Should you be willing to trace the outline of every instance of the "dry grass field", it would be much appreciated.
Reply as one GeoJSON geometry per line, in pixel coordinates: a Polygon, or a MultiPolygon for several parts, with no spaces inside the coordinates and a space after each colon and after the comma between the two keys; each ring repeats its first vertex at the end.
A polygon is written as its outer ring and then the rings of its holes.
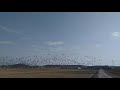
{"type": "Polygon", "coordinates": [[[69,69],[44,69],[28,68],[0,68],[0,78],[91,78],[96,72],[96,70],[85,70],[69,69]]]}
{"type": "Polygon", "coordinates": [[[110,70],[106,72],[112,76],[112,77],[116,78],[120,78],[120,70],[110,70]]]}

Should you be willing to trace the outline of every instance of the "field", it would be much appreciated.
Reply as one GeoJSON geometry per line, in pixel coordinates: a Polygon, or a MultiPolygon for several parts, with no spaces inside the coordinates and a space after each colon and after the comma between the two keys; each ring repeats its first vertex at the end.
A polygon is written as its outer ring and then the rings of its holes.
{"type": "Polygon", "coordinates": [[[117,69],[113,70],[109,70],[106,72],[115,78],[120,78],[120,70],[119,69],[115,70],[117,69]]]}
{"type": "Polygon", "coordinates": [[[85,70],[69,69],[45,69],[29,68],[0,68],[0,78],[91,78],[96,72],[96,70],[85,70]]]}

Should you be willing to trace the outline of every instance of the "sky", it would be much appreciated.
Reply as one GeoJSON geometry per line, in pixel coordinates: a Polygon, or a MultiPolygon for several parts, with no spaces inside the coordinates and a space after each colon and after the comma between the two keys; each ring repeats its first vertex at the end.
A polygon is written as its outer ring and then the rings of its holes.
{"type": "Polygon", "coordinates": [[[112,64],[112,60],[114,60],[115,65],[120,65],[120,13],[118,12],[0,12],[0,56],[20,56],[35,55],[39,55],[49,53],[54,55],[57,54],[66,54],[71,56],[72,57],[78,57],[91,56],[101,58],[104,60],[100,63],[107,65],[111,65],[112,64]]]}

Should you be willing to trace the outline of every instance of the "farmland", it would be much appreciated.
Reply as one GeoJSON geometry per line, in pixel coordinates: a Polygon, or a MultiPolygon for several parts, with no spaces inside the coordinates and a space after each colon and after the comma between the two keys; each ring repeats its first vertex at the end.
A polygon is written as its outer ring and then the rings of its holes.
{"type": "Polygon", "coordinates": [[[45,69],[29,68],[0,68],[0,78],[91,78],[96,72],[96,70],[85,70],[69,69],[45,69]]]}

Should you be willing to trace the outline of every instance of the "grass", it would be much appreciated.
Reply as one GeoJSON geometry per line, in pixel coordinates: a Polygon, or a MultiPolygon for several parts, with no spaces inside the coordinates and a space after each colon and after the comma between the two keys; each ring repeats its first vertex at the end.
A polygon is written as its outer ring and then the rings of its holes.
{"type": "Polygon", "coordinates": [[[0,78],[89,78],[93,76],[95,74],[96,70],[85,70],[69,69],[43,69],[27,68],[0,68],[0,78]]]}

